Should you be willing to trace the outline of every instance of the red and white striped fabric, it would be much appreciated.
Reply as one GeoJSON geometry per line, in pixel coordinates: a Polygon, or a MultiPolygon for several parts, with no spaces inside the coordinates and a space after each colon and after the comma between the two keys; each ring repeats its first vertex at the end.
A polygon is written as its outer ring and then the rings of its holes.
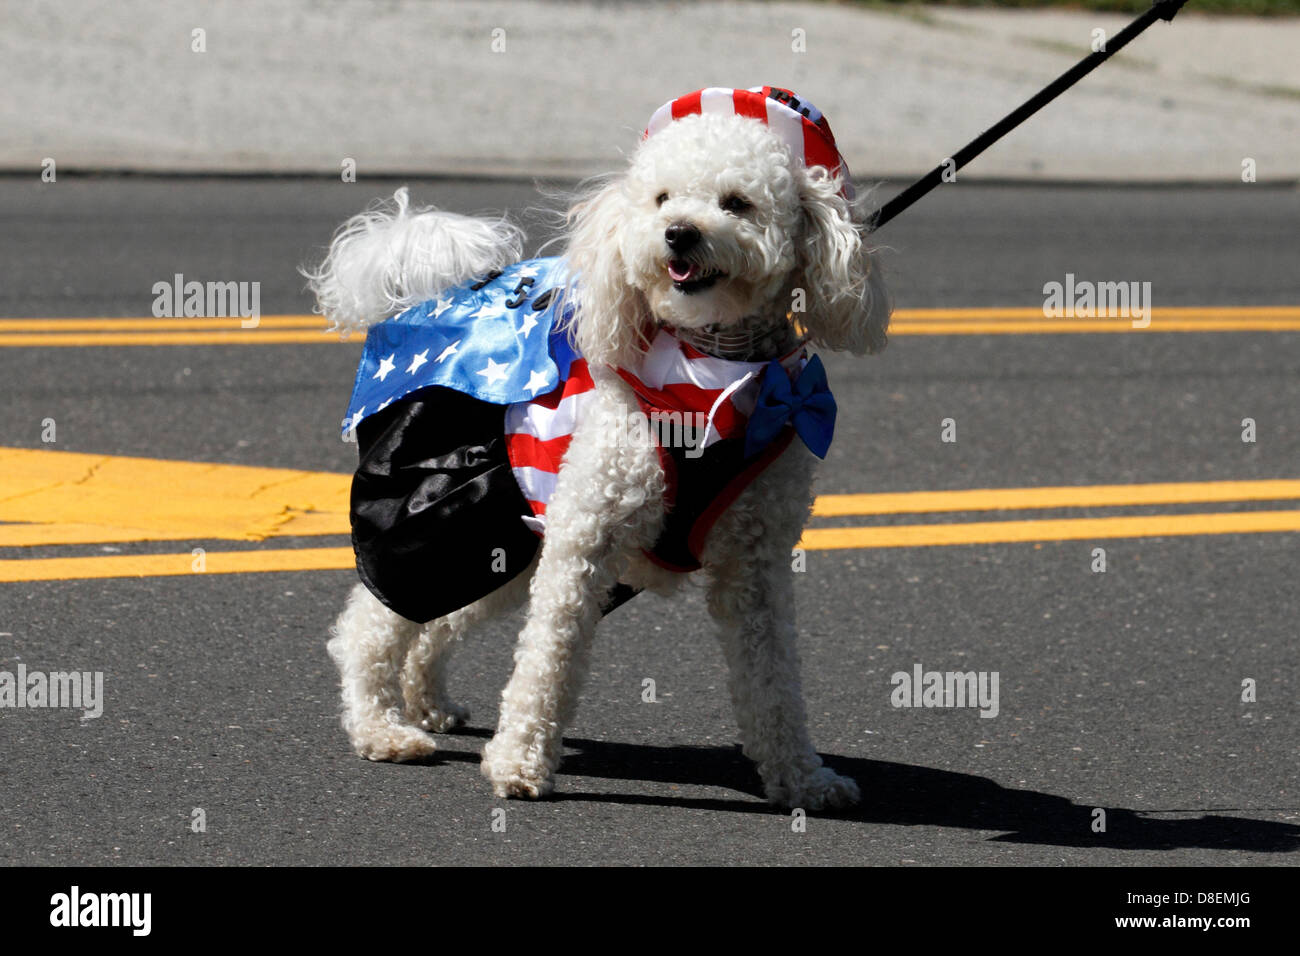
{"type": "Polygon", "coordinates": [[[553,494],[560,465],[582,413],[595,399],[594,386],[586,360],[578,358],[572,362],[568,379],[549,393],[528,401],[507,406],[505,417],[505,435],[508,455],[516,481],[533,512],[533,516],[523,515],[524,522],[539,535],[544,530],[546,507],[553,494]]]}
{"type": "Polygon", "coordinates": [[[643,138],[648,138],[668,126],[672,121],[689,115],[712,114],[748,116],[766,123],[807,167],[822,166],[841,176],[842,192],[848,200],[853,198],[853,190],[847,165],[838,150],[829,122],[813,104],[782,88],[764,86],[746,89],[706,88],[672,100],[660,107],[651,117],[643,138]]]}
{"type": "MultiPolygon", "coordinates": [[[[698,447],[705,449],[720,439],[742,436],[755,403],[762,374],[769,362],[744,362],[712,357],[675,338],[667,329],[659,329],[637,371],[616,370],[635,391],[645,414],[700,414],[706,429],[698,447]]],[[[523,516],[525,523],[539,534],[544,532],[546,509],[553,494],[560,465],[581,416],[595,398],[594,385],[585,359],[574,360],[567,380],[551,392],[530,401],[507,406],[505,417],[505,432],[508,455],[514,475],[534,514],[523,516]]],[[[779,359],[789,375],[796,376],[806,361],[806,352],[801,346],[779,359]]]]}

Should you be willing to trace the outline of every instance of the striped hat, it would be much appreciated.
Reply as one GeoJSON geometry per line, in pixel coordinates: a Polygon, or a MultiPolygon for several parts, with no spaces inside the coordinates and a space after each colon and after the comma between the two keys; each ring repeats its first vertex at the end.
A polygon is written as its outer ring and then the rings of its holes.
{"type": "Polygon", "coordinates": [[[681,117],[697,114],[715,114],[747,116],[764,122],[786,143],[806,167],[821,166],[841,176],[843,195],[851,201],[853,194],[848,167],[838,149],[828,121],[813,104],[782,88],[765,86],[746,89],[708,88],[696,91],[665,103],[651,117],[643,138],[650,137],[681,117]]]}

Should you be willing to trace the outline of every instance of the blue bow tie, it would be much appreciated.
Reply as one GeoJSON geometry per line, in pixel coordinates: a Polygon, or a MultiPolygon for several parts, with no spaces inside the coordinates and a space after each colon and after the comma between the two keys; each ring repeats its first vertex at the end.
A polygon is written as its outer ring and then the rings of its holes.
{"type": "Polygon", "coordinates": [[[745,456],[749,457],[760,451],[773,441],[788,421],[807,447],[820,458],[824,458],[832,441],[837,406],[828,386],[824,368],[818,356],[813,356],[792,385],[788,374],[777,359],[772,360],[765,370],[756,405],[748,424],[745,441],[745,456]]]}

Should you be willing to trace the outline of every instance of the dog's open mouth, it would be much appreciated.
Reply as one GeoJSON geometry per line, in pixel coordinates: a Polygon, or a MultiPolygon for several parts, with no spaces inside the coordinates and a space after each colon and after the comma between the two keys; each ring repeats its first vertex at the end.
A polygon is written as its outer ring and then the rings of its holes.
{"type": "Polygon", "coordinates": [[[668,263],[668,274],[676,289],[685,294],[689,294],[703,290],[713,285],[718,279],[723,277],[724,273],[711,269],[707,270],[697,264],[681,259],[671,259],[668,263]]]}

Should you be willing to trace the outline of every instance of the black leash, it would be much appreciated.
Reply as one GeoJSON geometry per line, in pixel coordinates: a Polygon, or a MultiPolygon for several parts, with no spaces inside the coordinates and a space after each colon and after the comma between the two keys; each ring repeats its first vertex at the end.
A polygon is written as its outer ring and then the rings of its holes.
{"type": "Polygon", "coordinates": [[[924,196],[951,175],[974,159],[990,146],[1098,67],[1159,19],[1171,21],[1188,0],[1154,0],[1152,7],[1108,41],[1104,50],[1092,53],[996,124],[985,131],[946,161],[932,170],[885,204],[869,220],[872,229],[879,229],[924,196]]]}

